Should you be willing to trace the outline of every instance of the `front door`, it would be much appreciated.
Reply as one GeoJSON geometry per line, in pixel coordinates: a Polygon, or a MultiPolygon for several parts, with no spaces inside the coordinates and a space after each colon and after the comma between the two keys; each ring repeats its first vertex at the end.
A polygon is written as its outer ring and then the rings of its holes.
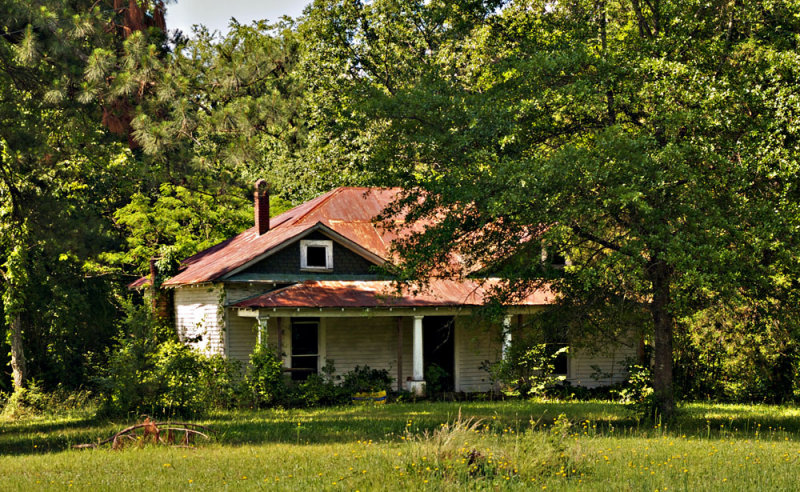
{"type": "Polygon", "coordinates": [[[307,379],[309,375],[317,373],[319,353],[319,326],[320,322],[319,318],[292,318],[291,327],[291,374],[293,380],[303,380],[307,379]]]}
{"type": "Polygon", "coordinates": [[[454,372],[455,368],[454,359],[455,348],[454,339],[454,316],[424,316],[423,321],[423,350],[424,374],[428,390],[432,393],[454,391],[454,372]]]}

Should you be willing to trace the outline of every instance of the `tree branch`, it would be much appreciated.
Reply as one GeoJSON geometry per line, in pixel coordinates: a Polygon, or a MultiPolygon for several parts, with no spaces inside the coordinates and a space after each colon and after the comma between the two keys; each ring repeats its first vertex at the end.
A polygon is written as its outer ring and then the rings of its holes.
{"type": "Polygon", "coordinates": [[[595,235],[591,232],[587,231],[579,225],[575,224],[571,226],[571,228],[575,234],[582,238],[587,239],[600,245],[617,252],[625,254],[631,256],[630,254],[623,251],[621,246],[611,241],[607,240],[595,235]]]}

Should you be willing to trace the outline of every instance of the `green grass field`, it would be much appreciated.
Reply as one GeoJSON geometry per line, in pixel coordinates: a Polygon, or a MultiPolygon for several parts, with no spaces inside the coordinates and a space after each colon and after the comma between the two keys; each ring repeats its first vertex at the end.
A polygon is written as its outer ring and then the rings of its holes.
{"type": "Polygon", "coordinates": [[[198,421],[218,431],[212,443],[198,443],[192,448],[131,445],[122,450],[72,450],[70,446],[107,437],[130,422],[95,421],[87,413],[0,423],[0,490],[47,489],[204,489],[369,490],[420,489],[443,490],[483,489],[610,490],[797,490],[800,473],[800,410],[791,407],[693,404],[682,406],[679,418],[668,426],[636,423],[621,405],[602,402],[559,403],[506,401],[500,402],[390,404],[382,407],[343,407],[330,409],[222,412],[198,421]]]}

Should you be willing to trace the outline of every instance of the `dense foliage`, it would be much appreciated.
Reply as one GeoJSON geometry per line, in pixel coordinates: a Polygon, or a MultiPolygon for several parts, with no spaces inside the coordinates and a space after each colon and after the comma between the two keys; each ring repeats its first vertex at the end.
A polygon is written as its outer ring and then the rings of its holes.
{"type": "Polygon", "coordinates": [[[412,218],[445,218],[400,246],[406,258],[399,273],[417,279],[448,268],[455,253],[467,263],[467,272],[479,268],[511,279],[501,296],[512,299],[547,281],[563,301],[561,324],[578,333],[592,330],[611,335],[642,328],[654,344],[654,386],[663,412],[670,413],[673,403],[673,347],[676,336],[691,337],[696,317],[713,308],[742,312],[752,330],[770,326],[789,333],[795,322],[797,189],[798,9],[797,2],[655,1],[618,0],[559,2],[523,0],[504,3],[391,0],[364,2],[321,0],[315,3],[304,26],[309,32],[308,58],[330,133],[352,132],[368,142],[365,166],[387,181],[405,185],[412,218]],[[543,246],[565,254],[573,264],[560,275],[550,274],[537,259],[543,246]]]}
{"type": "MultiPolygon", "coordinates": [[[[316,0],[299,20],[232,26],[224,37],[200,28],[191,33],[169,32],[164,24],[164,1],[0,1],[0,332],[11,351],[0,355],[13,376],[0,378],[0,392],[22,387],[31,380],[44,391],[88,387],[107,390],[109,411],[125,412],[157,407],[190,413],[225,399],[259,405],[340,403],[358,385],[388,386],[381,376],[361,368],[342,381],[326,373],[307,380],[302,395],[283,385],[275,353],[257,352],[248,378],[222,360],[204,358],[176,342],[171,331],[151,331],[126,308],[125,284],[146,273],[155,256],[161,277],[171,274],[180,259],[233,235],[251,223],[251,182],[261,177],[271,182],[273,214],[337,185],[389,185],[407,188],[408,219],[444,219],[397,246],[406,259],[394,272],[401,278],[421,278],[446,271],[456,253],[469,269],[510,279],[496,295],[500,305],[547,282],[561,301],[541,322],[561,327],[570,339],[609,340],[634,333],[654,348],[654,399],[669,413],[673,397],[735,401],[789,401],[800,396],[797,299],[798,141],[800,11],[795,1],[693,1],[395,0],[316,0]],[[568,267],[558,270],[541,261],[542,251],[570,259],[568,267]]],[[[535,340],[520,348],[504,377],[527,393],[542,384],[533,377],[548,358],[535,340]]]]}

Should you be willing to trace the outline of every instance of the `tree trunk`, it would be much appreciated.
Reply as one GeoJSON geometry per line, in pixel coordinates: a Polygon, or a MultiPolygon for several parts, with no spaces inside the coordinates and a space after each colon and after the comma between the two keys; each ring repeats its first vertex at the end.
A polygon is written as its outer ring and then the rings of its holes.
{"type": "Polygon", "coordinates": [[[21,390],[24,386],[25,381],[27,377],[26,362],[23,348],[22,329],[22,324],[20,316],[16,315],[11,324],[10,342],[11,348],[11,363],[14,391],[21,390]]]}
{"type": "Polygon", "coordinates": [[[660,260],[654,260],[649,266],[650,279],[653,286],[653,299],[650,307],[654,325],[654,360],[653,385],[657,408],[663,418],[668,419],[672,417],[674,410],[673,375],[673,327],[674,321],[672,315],[669,311],[671,270],[669,266],[660,260]]]}

